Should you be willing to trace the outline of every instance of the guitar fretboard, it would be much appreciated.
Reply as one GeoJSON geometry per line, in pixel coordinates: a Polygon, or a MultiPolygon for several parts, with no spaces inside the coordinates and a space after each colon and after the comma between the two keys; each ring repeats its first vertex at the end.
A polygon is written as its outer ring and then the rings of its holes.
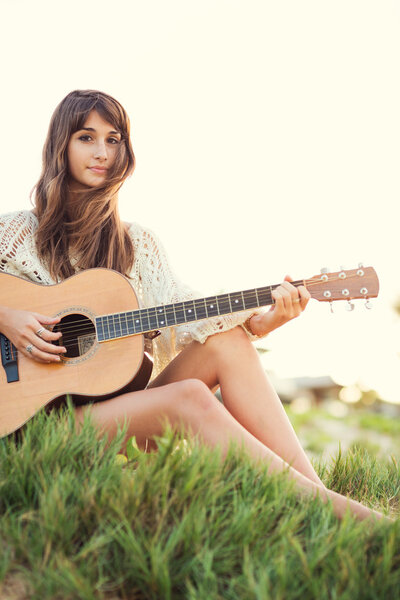
{"type": "MultiPolygon", "coordinates": [[[[97,337],[99,342],[148,332],[190,322],[234,313],[246,310],[273,304],[272,292],[279,284],[271,286],[261,287],[233,293],[228,293],[148,308],[100,316],[96,317],[96,325],[97,337]]],[[[303,281],[291,282],[296,286],[303,285],[303,281]]]]}

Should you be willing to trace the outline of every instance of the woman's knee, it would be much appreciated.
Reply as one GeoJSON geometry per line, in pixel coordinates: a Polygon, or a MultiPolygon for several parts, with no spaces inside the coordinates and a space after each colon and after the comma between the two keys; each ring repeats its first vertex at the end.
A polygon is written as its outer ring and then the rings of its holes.
{"type": "Polygon", "coordinates": [[[248,351],[253,352],[252,344],[242,327],[239,326],[227,331],[210,336],[206,341],[206,346],[215,358],[227,357],[233,353],[242,353],[248,351]]]}
{"type": "Polygon", "coordinates": [[[199,379],[191,378],[172,384],[176,386],[176,402],[174,402],[175,406],[180,414],[187,411],[198,412],[208,411],[214,408],[218,403],[218,401],[210,391],[207,385],[199,379]]]}

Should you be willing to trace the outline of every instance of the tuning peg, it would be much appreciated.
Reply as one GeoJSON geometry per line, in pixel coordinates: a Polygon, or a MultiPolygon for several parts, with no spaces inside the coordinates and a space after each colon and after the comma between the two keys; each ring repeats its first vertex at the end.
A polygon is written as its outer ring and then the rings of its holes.
{"type": "Polygon", "coordinates": [[[322,267],[320,271],[321,273],[321,280],[325,282],[329,280],[328,279],[329,268],[325,267],[323,269],[322,267]]]}
{"type": "Polygon", "coordinates": [[[364,265],[361,261],[358,265],[359,270],[360,269],[364,268],[364,265]]]}
{"type": "Polygon", "coordinates": [[[373,304],[371,303],[369,299],[368,298],[365,302],[365,308],[369,310],[371,310],[373,308],[373,304]]]}
{"type": "Polygon", "coordinates": [[[346,306],[346,310],[351,311],[353,311],[355,307],[353,303],[349,300],[348,299],[346,306]]]}
{"type": "Polygon", "coordinates": [[[330,311],[333,315],[334,312],[333,307],[333,302],[331,302],[333,301],[329,302],[330,306],[330,311]]]}

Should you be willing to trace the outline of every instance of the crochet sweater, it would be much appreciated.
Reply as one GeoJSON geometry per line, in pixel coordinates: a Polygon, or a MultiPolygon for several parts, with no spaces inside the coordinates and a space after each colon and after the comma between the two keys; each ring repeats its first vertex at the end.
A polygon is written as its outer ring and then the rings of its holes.
{"type": "MultiPolygon", "coordinates": [[[[171,269],[163,247],[153,232],[133,222],[128,228],[134,247],[134,263],[130,274],[131,278],[130,282],[136,293],[141,307],[149,307],[192,299],[200,296],[180,282],[171,269]]],[[[35,242],[35,233],[38,227],[38,220],[31,211],[19,211],[0,216],[0,272],[10,273],[34,282],[49,285],[56,283],[52,278],[47,268],[38,257],[35,242]]],[[[153,378],[163,369],[186,344],[193,340],[203,343],[210,335],[230,329],[244,322],[251,312],[247,312],[221,317],[216,317],[201,321],[163,329],[162,334],[153,341],[154,361],[153,378]]],[[[29,302],[25,308],[29,311],[29,302]]],[[[249,338],[256,339],[254,335],[249,338]]]]}

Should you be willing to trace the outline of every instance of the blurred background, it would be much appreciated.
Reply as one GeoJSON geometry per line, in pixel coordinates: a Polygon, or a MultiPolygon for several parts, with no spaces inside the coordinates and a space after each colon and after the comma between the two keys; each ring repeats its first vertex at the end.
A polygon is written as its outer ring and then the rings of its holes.
{"type": "Polygon", "coordinates": [[[304,314],[257,344],[262,359],[295,423],[310,425],[303,441],[310,452],[330,451],[359,441],[387,454],[398,452],[400,401],[398,230],[400,107],[400,4],[394,0],[337,0],[289,0],[277,3],[271,0],[119,0],[109,1],[0,0],[1,118],[0,166],[2,175],[1,213],[30,208],[29,194],[40,173],[42,148],[51,114],[60,100],[73,88],[98,88],[116,97],[130,113],[137,169],[120,194],[120,209],[123,220],[140,222],[160,235],[176,273],[202,295],[279,283],[287,273],[297,280],[318,274],[321,268],[355,268],[359,262],[376,267],[380,281],[380,294],[369,311],[357,300],[355,311],[345,311],[345,302],[336,303],[333,315],[325,304],[312,301],[304,314]]]}

